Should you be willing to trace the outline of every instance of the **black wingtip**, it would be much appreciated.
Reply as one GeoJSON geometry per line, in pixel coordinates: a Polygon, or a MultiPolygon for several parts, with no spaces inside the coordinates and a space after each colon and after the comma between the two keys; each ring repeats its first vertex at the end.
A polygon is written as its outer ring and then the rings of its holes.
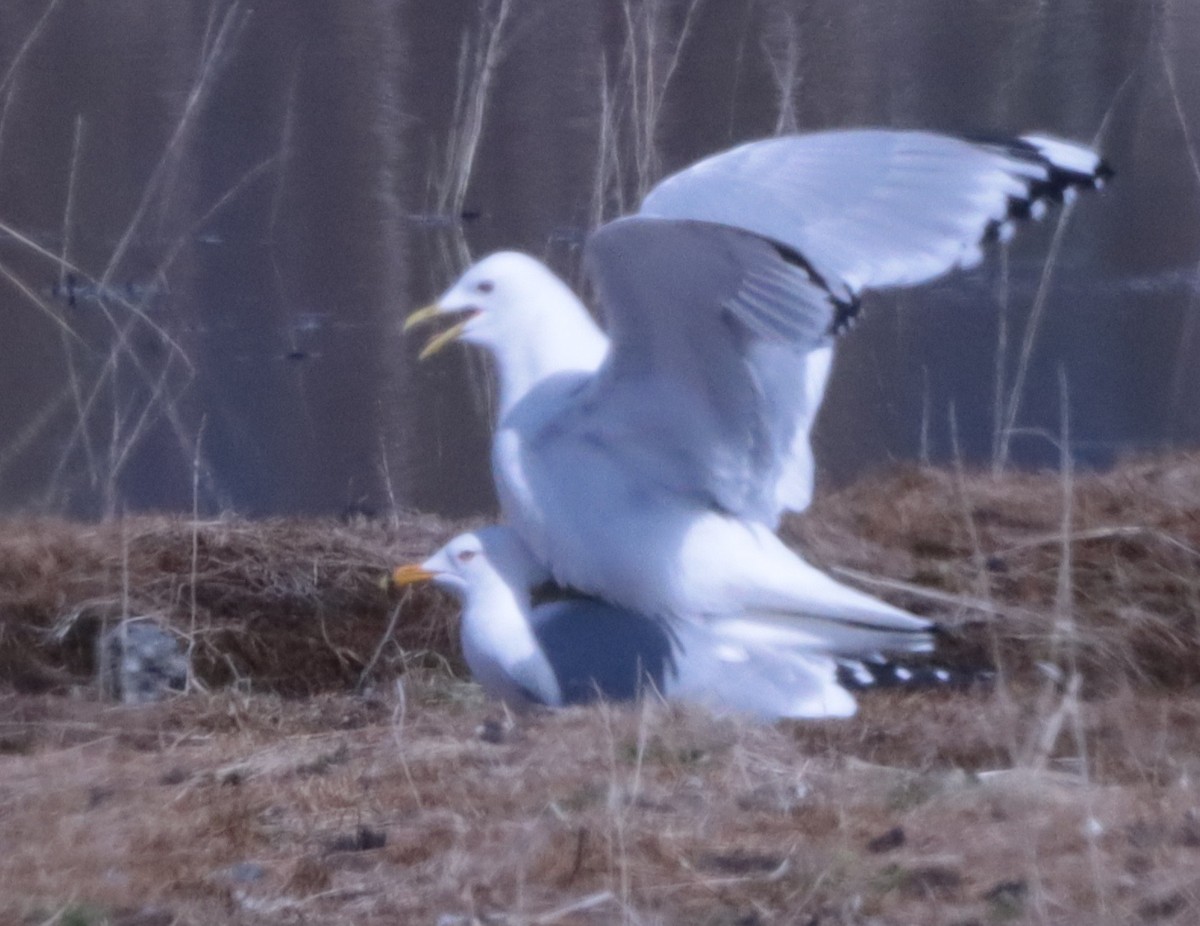
{"type": "Polygon", "coordinates": [[[856,296],[849,300],[836,299],[831,294],[830,298],[834,308],[834,315],[830,325],[829,332],[830,336],[837,336],[853,327],[860,317],[861,307],[861,300],[856,296]]]}
{"type": "Polygon", "coordinates": [[[1062,203],[1069,189],[1098,189],[1116,174],[1109,162],[1083,146],[1075,146],[1065,142],[1034,137],[1023,137],[1012,142],[1009,149],[1014,155],[1034,160],[1046,169],[1046,179],[1030,183],[1026,199],[1032,210],[1032,204],[1041,201],[1062,203]],[[1096,159],[1092,165],[1081,164],[1078,157],[1090,154],[1096,159]],[[1066,150],[1059,146],[1067,146],[1066,150]]]}
{"type": "Polygon", "coordinates": [[[843,294],[835,292],[823,275],[819,273],[809,260],[797,251],[773,240],[772,245],[784,261],[801,269],[815,285],[824,290],[835,312],[827,333],[831,336],[836,336],[852,327],[858,318],[861,306],[861,301],[857,293],[848,291],[843,294]]]}
{"type": "Polygon", "coordinates": [[[934,664],[913,664],[879,658],[858,660],[844,660],[839,662],[837,668],[837,680],[841,686],[852,692],[880,689],[960,689],[990,684],[995,676],[994,670],[985,666],[956,667],[934,664]]]}
{"type": "Polygon", "coordinates": [[[1084,146],[1051,138],[1032,135],[1015,138],[1005,138],[987,135],[971,135],[967,140],[1003,151],[1011,157],[1040,165],[1045,171],[1044,178],[1028,180],[1024,195],[1009,196],[1004,219],[988,223],[983,236],[983,242],[1005,241],[1012,233],[1012,223],[1041,218],[1049,206],[1063,204],[1078,190],[1099,190],[1116,174],[1110,163],[1084,146]],[[1086,163],[1088,154],[1095,158],[1094,163],[1086,163]]]}

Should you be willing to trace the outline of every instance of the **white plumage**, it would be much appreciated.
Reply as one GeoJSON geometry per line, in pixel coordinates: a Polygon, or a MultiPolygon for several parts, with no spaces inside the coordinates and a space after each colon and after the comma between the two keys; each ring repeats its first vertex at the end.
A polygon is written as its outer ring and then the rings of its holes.
{"type": "Polygon", "coordinates": [[[430,343],[432,350],[456,336],[494,352],[501,382],[501,414],[494,443],[493,470],[505,518],[557,581],[642,614],[685,620],[701,619],[724,637],[838,655],[865,656],[881,650],[919,651],[930,648],[930,623],[832,580],[789,551],[773,533],[782,511],[807,506],[812,490],[811,428],[828,375],[832,337],[854,316],[862,289],[916,284],[979,261],[984,241],[1005,236],[1012,223],[1074,188],[1096,186],[1107,169],[1093,152],[1076,144],[1037,136],[1002,142],[969,141],[926,133],[860,129],[765,140],[720,153],[665,180],[648,195],[638,214],[602,226],[586,243],[585,261],[598,288],[607,341],[581,304],[547,268],[525,255],[497,253],[468,270],[438,303],[438,312],[466,312],[466,319],[430,343]]]}
{"type": "Polygon", "coordinates": [[[838,665],[827,657],[801,651],[780,652],[723,635],[718,629],[691,622],[667,622],[589,599],[568,599],[532,606],[531,590],[545,579],[544,570],[512,530],[497,526],[458,536],[423,563],[398,567],[393,576],[398,585],[428,579],[462,599],[461,637],[464,656],[474,678],[489,695],[515,706],[581,704],[601,698],[620,701],[651,695],[749,714],[762,719],[844,717],[855,713],[854,697],[837,682],[838,665]]]}

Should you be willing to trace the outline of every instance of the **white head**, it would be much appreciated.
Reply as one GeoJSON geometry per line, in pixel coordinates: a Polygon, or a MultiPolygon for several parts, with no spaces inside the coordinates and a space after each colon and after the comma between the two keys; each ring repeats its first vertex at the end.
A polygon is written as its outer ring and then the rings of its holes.
{"type": "Polygon", "coordinates": [[[434,304],[412,313],[405,322],[405,329],[448,315],[461,316],[455,323],[428,341],[420,354],[423,360],[456,339],[486,348],[494,354],[500,374],[502,413],[542,378],[562,371],[594,371],[602,361],[608,342],[579,300],[547,266],[527,255],[512,251],[494,253],[472,266],[434,304]]]}
{"type": "Polygon", "coordinates": [[[463,654],[474,678],[492,695],[516,705],[527,703],[532,692],[533,700],[548,704],[562,703],[562,695],[554,672],[536,639],[530,623],[531,589],[546,579],[546,570],[536,561],[515,532],[508,528],[497,526],[455,537],[423,563],[398,567],[391,576],[394,586],[429,580],[459,597],[463,603],[461,630],[463,654]]]}
{"type": "Polygon", "coordinates": [[[548,570],[536,560],[517,534],[507,527],[493,526],[455,537],[422,563],[398,566],[392,573],[392,583],[398,587],[422,581],[429,581],[465,599],[502,584],[523,600],[528,600],[530,590],[550,578],[548,570]]]}
{"type": "Polygon", "coordinates": [[[455,339],[494,350],[502,349],[504,344],[521,336],[538,322],[538,316],[555,308],[555,303],[562,299],[563,284],[545,265],[530,256],[517,252],[498,252],[483,259],[471,267],[432,305],[412,314],[406,322],[406,328],[442,315],[464,315],[457,323],[429,341],[422,353],[422,358],[432,355],[455,339]]]}

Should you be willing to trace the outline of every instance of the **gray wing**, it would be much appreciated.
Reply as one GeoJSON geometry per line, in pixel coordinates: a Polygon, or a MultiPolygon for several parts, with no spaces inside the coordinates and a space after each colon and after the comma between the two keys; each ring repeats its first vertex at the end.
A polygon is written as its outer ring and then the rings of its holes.
{"type": "Polygon", "coordinates": [[[1006,221],[1035,213],[1074,187],[1096,187],[1110,171],[1100,158],[1088,148],[1068,142],[1033,135],[1013,140],[969,140],[922,132],[862,129],[832,131],[752,142],[710,157],[668,178],[650,192],[641,206],[641,215],[714,222],[741,228],[772,240],[802,256],[834,296],[850,304],[863,288],[916,284],[981,259],[980,243],[989,236],[1007,234],[1006,221]]]}
{"type": "Polygon", "coordinates": [[[798,429],[808,426],[807,391],[801,387],[805,356],[814,348],[828,343],[838,304],[805,267],[765,239],[740,230],[712,224],[631,217],[605,225],[590,238],[584,255],[598,287],[612,345],[605,363],[572,405],[566,425],[573,438],[611,448],[646,491],[680,494],[698,504],[767,523],[779,514],[776,486],[790,457],[798,429]]]}
{"type": "Polygon", "coordinates": [[[773,524],[783,507],[803,507],[811,490],[811,460],[806,442],[828,367],[806,370],[807,358],[853,315],[862,288],[918,283],[978,260],[982,241],[1007,234],[1010,220],[1033,213],[1074,187],[1097,186],[1108,169],[1092,151],[1079,145],[1036,137],[1000,142],[976,142],[919,132],[851,130],[765,140],[716,155],[666,180],[649,193],[638,216],[609,223],[589,239],[585,255],[599,290],[613,347],[574,423],[580,433],[621,446],[627,461],[636,463],[648,486],[688,494],[718,509],[773,524]]]}
{"type": "Polygon", "coordinates": [[[534,609],[531,624],[536,638],[556,676],[564,704],[584,704],[601,697],[612,700],[635,700],[649,688],[665,693],[666,678],[674,672],[673,634],[664,621],[590,599],[570,599],[541,605],[534,609]]]}
{"type": "Polygon", "coordinates": [[[600,699],[632,701],[654,692],[666,698],[702,704],[712,709],[741,711],[765,720],[786,717],[845,717],[855,713],[855,698],[838,682],[838,663],[828,656],[785,649],[777,652],[724,637],[701,624],[685,621],[671,623],[590,599],[570,599],[537,607],[531,622],[537,639],[554,671],[562,695],[561,701],[541,703],[584,704],[600,699]]]}

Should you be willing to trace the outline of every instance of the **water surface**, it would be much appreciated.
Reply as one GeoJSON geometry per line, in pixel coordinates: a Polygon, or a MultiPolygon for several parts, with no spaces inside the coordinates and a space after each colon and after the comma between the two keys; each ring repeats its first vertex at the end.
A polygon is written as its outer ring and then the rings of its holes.
{"type": "Polygon", "coordinates": [[[993,134],[1037,130],[1098,143],[1118,171],[1110,189],[1030,230],[979,268],[913,291],[871,295],[863,323],[843,341],[816,440],[822,482],[833,486],[893,459],[962,457],[986,466],[1004,443],[1012,465],[1051,465],[1064,432],[1078,461],[1100,466],[1129,451],[1196,444],[1200,437],[1198,284],[1200,280],[1200,7],[1180,1],[1074,0],[960,4],[918,0],[882,5],[866,0],[645,2],[627,20],[615,0],[472,2],[263,0],[259,3],[11,0],[0,8],[0,458],[0,508],[99,515],[121,509],[236,510],[251,514],[385,512],[396,506],[461,515],[494,508],[486,451],[491,412],[486,364],[462,348],[420,365],[400,321],[447,286],[467,259],[501,247],[532,251],[578,284],[580,243],[594,223],[634,207],[638,193],[662,175],[727,145],[780,132],[867,124],[993,134]]]}

